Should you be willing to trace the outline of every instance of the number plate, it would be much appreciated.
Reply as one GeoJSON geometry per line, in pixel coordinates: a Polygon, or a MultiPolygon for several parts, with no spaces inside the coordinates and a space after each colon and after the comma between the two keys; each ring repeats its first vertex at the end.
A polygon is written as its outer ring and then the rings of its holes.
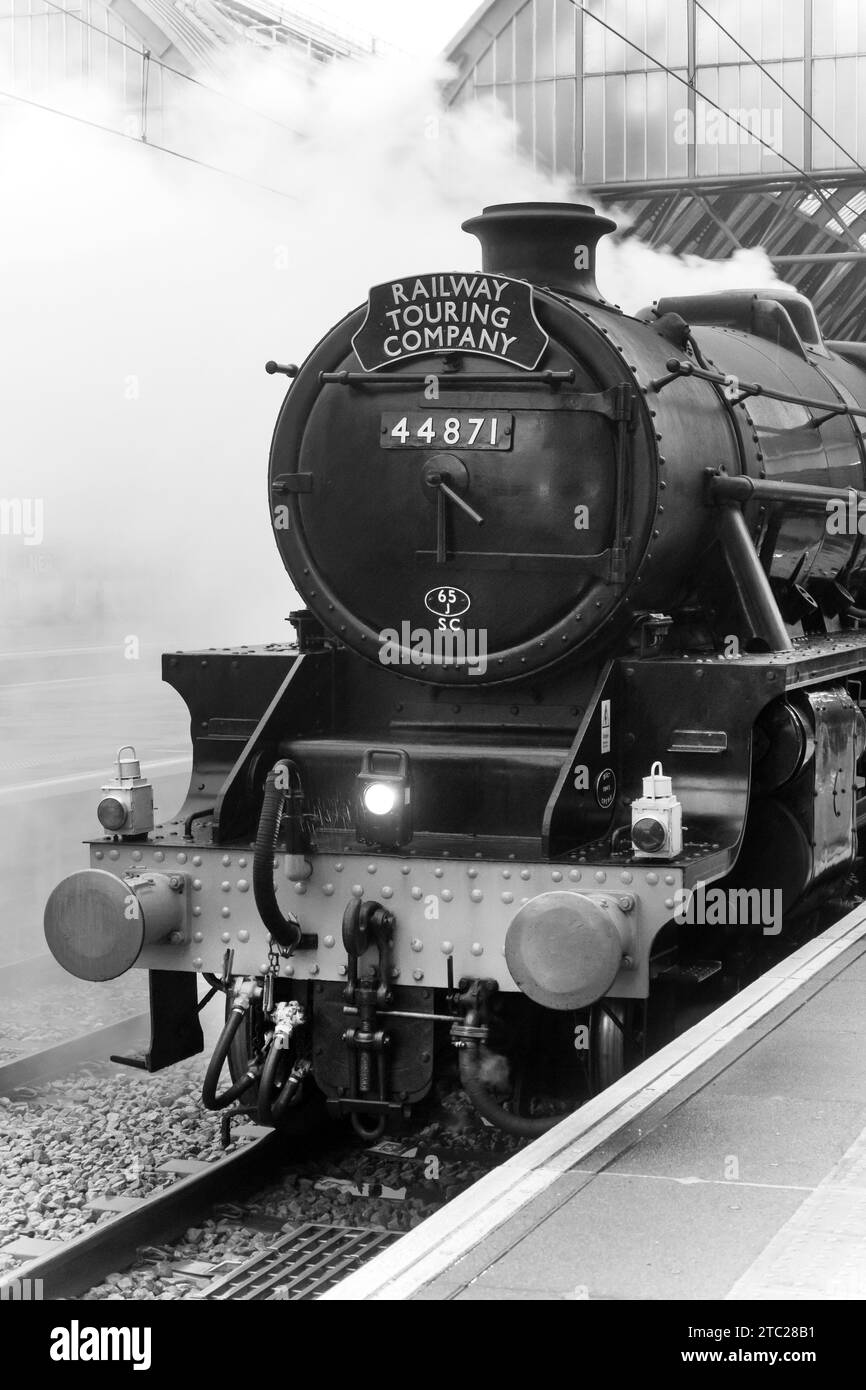
{"type": "Polygon", "coordinates": [[[513,436],[514,416],[508,413],[484,411],[463,411],[449,412],[440,410],[432,412],[384,412],[381,417],[380,441],[383,448],[461,449],[468,450],[510,449],[513,436]]]}

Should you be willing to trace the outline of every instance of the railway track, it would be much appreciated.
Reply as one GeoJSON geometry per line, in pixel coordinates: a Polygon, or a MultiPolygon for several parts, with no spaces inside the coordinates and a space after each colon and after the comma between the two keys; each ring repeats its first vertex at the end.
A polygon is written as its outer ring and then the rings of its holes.
{"type": "MultiPolygon", "coordinates": [[[[372,1150],[359,1148],[356,1137],[341,1145],[351,1176],[335,1176],[334,1156],[340,1157],[339,1137],[320,1158],[317,1173],[295,1163],[274,1131],[249,1124],[236,1127],[234,1151],[210,1160],[186,1156],[167,1160],[143,1174],[146,1183],[158,1185],[142,1195],[127,1195],[110,1181],[99,1195],[87,1194],[91,1225],[73,1234],[44,1234],[32,1227],[1,1244],[0,1299],[31,1295],[54,1300],[79,1297],[130,1268],[171,1265],[173,1275],[191,1285],[176,1295],[216,1299],[314,1298],[400,1236],[400,1231],[386,1228],[381,1216],[383,1202],[396,1211],[407,1195],[407,1184],[368,1170],[377,1164],[414,1164],[417,1176],[421,1172],[411,1143],[384,1142],[372,1150]],[[236,1257],[177,1260],[171,1249],[190,1229],[219,1226],[274,1238],[267,1250],[257,1250],[249,1262],[236,1257]],[[289,1222],[237,1206],[238,1201],[289,1174],[295,1166],[312,1219],[289,1222]],[[330,1219],[331,1203],[340,1204],[340,1219],[330,1219]],[[379,1220],[370,1212],[378,1202],[379,1220]]],[[[22,1161],[40,1147],[25,1138],[26,1127],[14,1116],[35,1104],[38,1114],[58,1096],[57,1084],[69,1076],[73,1092],[78,1084],[73,1073],[100,1074],[110,1054],[129,1051],[148,1030],[149,1016],[138,1014],[0,1064],[0,1096],[9,1104],[1,1142],[20,1144],[22,1161]]],[[[422,1160],[443,1166],[443,1178],[414,1184],[412,1194],[424,1189],[427,1211],[443,1203],[455,1188],[448,1153],[427,1145],[422,1160]]],[[[38,1181],[40,1194],[51,1192],[51,1169],[38,1181]]],[[[178,1153],[190,1154],[178,1133],[178,1153]]],[[[64,1126],[62,1110],[55,1121],[64,1126]]]]}
{"type": "MultiPolygon", "coordinates": [[[[112,1216],[86,1232],[62,1243],[24,1237],[3,1248],[3,1255],[20,1259],[20,1266],[0,1277],[0,1301],[38,1289],[40,1298],[60,1299],[80,1297],[126,1269],[170,1258],[169,1246],[205,1220],[235,1227],[236,1231],[273,1237],[266,1247],[243,1259],[234,1256],[174,1261],[172,1274],[194,1287],[191,1297],[212,1300],[315,1299],[403,1234],[347,1212],[345,1219],[285,1222],[262,1209],[261,1190],[268,1182],[279,1184],[286,1171],[286,1145],[275,1132],[253,1124],[237,1132],[241,1147],[212,1162],[182,1159],[164,1163],[165,1184],[143,1197],[107,1197],[91,1205],[112,1216]]],[[[473,1163],[472,1178],[457,1184],[461,1189],[507,1156],[515,1146],[505,1145],[501,1153],[451,1148],[387,1141],[370,1149],[358,1150],[353,1136],[355,1174],[350,1179],[331,1176],[303,1177],[312,1201],[336,1199],[363,1209],[371,1201],[402,1203],[412,1191],[427,1190],[426,1216],[442,1205],[456,1191],[449,1165],[473,1163]],[[406,1164],[414,1165],[417,1181],[414,1186],[380,1181],[383,1162],[406,1172],[406,1164]],[[365,1179],[363,1169],[372,1165],[379,1166],[378,1182],[365,1179]]]]}
{"type": "Polygon", "coordinates": [[[0,1096],[9,1096],[19,1089],[43,1081],[59,1078],[90,1062],[103,1061],[112,1053],[122,1052],[147,1033],[150,1017],[146,1014],[139,1014],[92,1031],[79,1037],[66,1040],[0,1065],[0,1096]]]}
{"type": "Polygon", "coordinates": [[[141,1198],[105,1198],[101,1208],[117,1214],[81,1235],[64,1242],[39,1241],[26,1237],[3,1248],[3,1255],[22,1258],[19,1268],[0,1277],[0,1299],[12,1297],[16,1290],[39,1289],[42,1297],[52,1299],[76,1297],[100,1283],[108,1273],[130,1266],[140,1247],[170,1240],[202,1218],[218,1201],[234,1196],[241,1185],[264,1175],[275,1161],[278,1146],[273,1131],[262,1131],[252,1135],[249,1142],[235,1152],[208,1164],[184,1159],[164,1166],[175,1169],[175,1180],[141,1198]],[[28,1249],[35,1253],[27,1259],[28,1249]]]}

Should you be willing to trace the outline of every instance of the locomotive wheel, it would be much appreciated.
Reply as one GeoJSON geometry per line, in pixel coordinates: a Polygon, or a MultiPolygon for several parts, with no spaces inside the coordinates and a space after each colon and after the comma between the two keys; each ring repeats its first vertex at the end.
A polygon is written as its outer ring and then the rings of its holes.
{"type": "Polygon", "coordinates": [[[640,1060],[638,1028],[640,1001],[610,999],[600,1001],[592,1006],[590,1022],[590,1064],[593,1093],[598,1093],[617,1081],[640,1060]]]}
{"type": "Polygon", "coordinates": [[[643,1055],[643,1001],[601,1000],[583,1014],[551,1015],[550,1011],[531,1011],[524,1017],[519,1046],[510,1048],[510,1067],[504,1057],[476,1044],[460,1052],[458,1062],[462,1086],[484,1119],[509,1133],[525,1139],[538,1136],[624,1075],[643,1055]],[[575,1057],[573,1033],[584,1030],[583,1023],[574,1029],[574,1019],[588,1017],[589,1043],[578,1049],[578,1076],[573,1062],[562,1065],[564,1056],[575,1057]],[[510,1098],[504,1097],[510,1078],[510,1098]],[[563,1042],[570,1051],[564,1054],[563,1042]]]}
{"type": "MultiPolygon", "coordinates": [[[[582,1104],[584,1099],[597,1094],[618,1080],[642,1059],[641,1038],[641,1001],[609,999],[599,1001],[588,1010],[589,1038],[588,1053],[579,1054],[583,1076],[583,1097],[578,1097],[567,1108],[582,1104]]],[[[539,1095],[539,1086],[544,1080],[544,1074],[535,1065],[525,1062],[512,1068],[513,1088],[511,1104],[515,1114],[529,1116],[538,1113],[564,1113],[562,1092],[556,1097],[539,1095]]]]}

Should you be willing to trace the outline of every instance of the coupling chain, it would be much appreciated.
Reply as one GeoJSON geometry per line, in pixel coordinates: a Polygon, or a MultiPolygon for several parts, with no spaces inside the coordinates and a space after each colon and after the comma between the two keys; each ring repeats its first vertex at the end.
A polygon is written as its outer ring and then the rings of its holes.
{"type": "Polygon", "coordinates": [[[266,1015],[273,1014],[275,998],[275,985],[279,975],[279,967],[280,959],[290,957],[292,953],[291,949],[280,946],[275,940],[273,936],[269,936],[267,970],[264,978],[263,1001],[263,1010],[266,1015]]]}

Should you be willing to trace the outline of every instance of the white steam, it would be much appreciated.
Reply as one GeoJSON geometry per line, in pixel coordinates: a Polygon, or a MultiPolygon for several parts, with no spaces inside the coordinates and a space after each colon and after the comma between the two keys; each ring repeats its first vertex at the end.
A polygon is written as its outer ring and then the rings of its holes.
{"type": "Polygon", "coordinates": [[[608,299],[613,298],[627,313],[636,313],[661,297],[747,288],[766,288],[780,283],[767,255],[759,248],[738,250],[726,260],[708,260],[694,255],[676,256],[672,252],[654,249],[632,237],[618,241],[606,237],[599,245],[597,263],[597,278],[600,290],[608,299]]]}
{"type": "MultiPolygon", "coordinates": [[[[332,323],[364,298],[370,284],[407,272],[476,267],[480,248],[459,226],[487,202],[580,196],[565,181],[548,179],[515,154],[512,127],[492,104],[444,108],[441,63],[386,59],[334,64],[302,78],[267,60],[237,60],[220,98],[175,81],[170,115],[151,123],[150,138],[236,174],[234,178],[63,118],[9,102],[0,105],[0,176],[3,186],[4,331],[0,351],[4,437],[3,496],[43,499],[45,540],[53,577],[26,589],[27,618],[50,627],[63,589],[66,618],[87,620],[89,636],[112,640],[130,632],[164,645],[278,640],[289,632],[283,620],[295,601],[270,535],[265,482],[268,444],[286,381],[263,374],[266,358],[300,361],[332,323]],[[92,600],[101,588],[105,612],[92,600]]],[[[667,292],[766,282],[774,277],[759,252],[722,263],[678,260],[629,239],[618,246],[608,240],[599,250],[600,289],[632,310],[667,292]]],[[[128,118],[91,99],[86,115],[124,129],[128,118]]],[[[67,108],[82,97],[48,92],[38,99],[67,108]]],[[[20,615],[0,610],[1,625],[20,615]]]]}

